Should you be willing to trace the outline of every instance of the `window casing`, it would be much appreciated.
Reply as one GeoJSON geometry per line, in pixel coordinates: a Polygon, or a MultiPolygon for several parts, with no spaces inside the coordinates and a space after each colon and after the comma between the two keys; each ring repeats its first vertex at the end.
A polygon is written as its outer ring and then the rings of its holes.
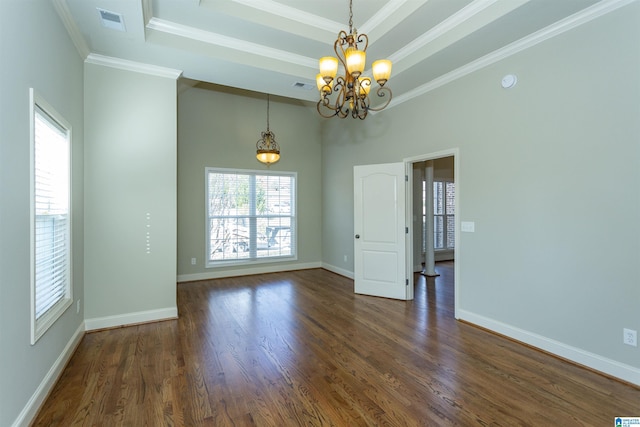
{"type": "Polygon", "coordinates": [[[207,267],[213,267],[260,262],[289,261],[297,257],[296,222],[296,173],[274,172],[213,168],[206,168],[206,245],[206,253],[207,267]]]}
{"type": "Polygon", "coordinates": [[[30,205],[31,237],[31,344],[35,343],[72,303],[71,254],[71,231],[72,227],[71,212],[71,126],[31,88],[31,201],[30,205]]]}

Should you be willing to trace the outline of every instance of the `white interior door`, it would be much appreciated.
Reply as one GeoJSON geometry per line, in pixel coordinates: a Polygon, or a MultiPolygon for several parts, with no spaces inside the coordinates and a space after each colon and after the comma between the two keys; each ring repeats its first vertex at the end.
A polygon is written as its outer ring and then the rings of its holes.
{"type": "Polygon", "coordinates": [[[404,163],[354,166],[354,293],[398,299],[412,299],[412,293],[408,293],[406,266],[405,196],[405,168],[404,163]]]}

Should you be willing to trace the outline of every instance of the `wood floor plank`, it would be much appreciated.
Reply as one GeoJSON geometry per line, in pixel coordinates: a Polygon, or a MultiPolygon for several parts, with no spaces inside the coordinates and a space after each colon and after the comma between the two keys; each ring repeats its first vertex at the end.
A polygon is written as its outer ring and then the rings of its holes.
{"type": "Polygon", "coordinates": [[[453,262],[437,264],[437,279],[416,275],[415,300],[407,302],[355,295],[352,281],[324,270],[308,270],[178,284],[179,319],[86,334],[34,422],[34,426],[384,426],[540,426],[555,425],[596,426],[611,425],[615,416],[640,416],[640,390],[453,318],[453,262]]]}

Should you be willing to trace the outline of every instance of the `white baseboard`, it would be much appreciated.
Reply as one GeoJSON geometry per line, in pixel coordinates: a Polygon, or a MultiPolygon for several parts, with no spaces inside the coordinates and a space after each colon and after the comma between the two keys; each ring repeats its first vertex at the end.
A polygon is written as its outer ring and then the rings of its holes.
{"type": "Polygon", "coordinates": [[[177,283],[194,281],[207,280],[230,277],[235,277],[260,274],[309,269],[317,268],[321,268],[322,264],[318,261],[313,263],[306,263],[286,265],[271,265],[259,266],[234,270],[221,270],[213,269],[204,273],[177,275],[177,283]]]}
{"type": "Polygon", "coordinates": [[[177,307],[170,307],[160,309],[129,313],[122,314],[90,319],[85,319],[85,326],[87,331],[130,325],[149,322],[173,319],[178,317],[177,307]]]}
{"type": "Polygon", "coordinates": [[[84,335],[85,329],[85,325],[83,321],[75,332],[61,353],[47,373],[40,384],[35,391],[12,425],[14,427],[28,427],[35,417],[42,404],[49,394],[75,350],[84,335]]]}
{"type": "Polygon", "coordinates": [[[463,310],[458,310],[459,319],[482,327],[543,350],[584,366],[617,378],[630,383],[640,386],[640,369],[607,358],[548,338],[531,332],[514,327],[492,319],[463,310]]]}
{"type": "Polygon", "coordinates": [[[434,256],[434,260],[435,262],[444,261],[449,261],[454,260],[454,250],[441,250],[439,251],[435,251],[434,256]]]}
{"type": "Polygon", "coordinates": [[[346,270],[329,264],[323,263],[321,267],[325,269],[340,275],[344,276],[353,280],[354,278],[354,273],[351,271],[346,270]]]}

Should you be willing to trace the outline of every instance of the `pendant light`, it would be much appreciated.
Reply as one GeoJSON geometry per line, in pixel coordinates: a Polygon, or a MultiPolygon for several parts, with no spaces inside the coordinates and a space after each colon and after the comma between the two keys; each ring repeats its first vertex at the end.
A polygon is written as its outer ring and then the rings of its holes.
{"type": "Polygon", "coordinates": [[[269,96],[267,93],[267,131],[261,133],[261,139],[257,141],[256,145],[257,155],[256,153],[257,160],[269,166],[271,164],[277,162],[280,158],[280,149],[278,144],[275,139],[275,134],[269,130],[269,96]]]}

